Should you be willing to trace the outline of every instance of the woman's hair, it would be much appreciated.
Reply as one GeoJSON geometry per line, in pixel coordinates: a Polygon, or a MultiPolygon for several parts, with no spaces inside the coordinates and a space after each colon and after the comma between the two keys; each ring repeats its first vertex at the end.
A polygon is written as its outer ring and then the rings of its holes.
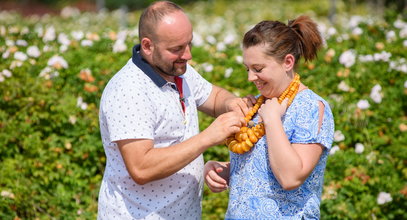
{"type": "Polygon", "coordinates": [[[270,56],[274,57],[277,61],[282,62],[287,54],[292,54],[295,58],[296,64],[300,58],[304,57],[305,61],[313,60],[317,56],[317,52],[322,44],[322,39],[315,23],[307,16],[301,16],[296,19],[289,21],[287,25],[278,21],[263,21],[259,23],[245,34],[243,40],[243,47],[248,48],[252,46],[265,45],[266,48],[265,53],[270,56]]]}
{"type": "Polygon", "coordinates": [[[140,40],[145,37],[150,38],[154,38],[156,33],[155,32],[157,25],[165,16],[174,12],[180,11],[183,12],[183,9],[179,6],[172,2],[168,1],[158,1],[153,3],[143,11],[140,17],[139,22],[139,38],[140,40]]]}

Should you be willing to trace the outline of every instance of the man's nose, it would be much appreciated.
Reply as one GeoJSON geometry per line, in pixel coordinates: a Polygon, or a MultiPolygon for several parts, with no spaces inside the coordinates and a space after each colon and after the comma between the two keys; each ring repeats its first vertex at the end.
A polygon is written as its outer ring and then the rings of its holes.
{"type": "Polygon", "coordinates": [[[191,60],[192,58],[191,50],[191,46],[189,45],[187,46],[186,47],[181,57],[181,59],[187,60],[191,60]]]}

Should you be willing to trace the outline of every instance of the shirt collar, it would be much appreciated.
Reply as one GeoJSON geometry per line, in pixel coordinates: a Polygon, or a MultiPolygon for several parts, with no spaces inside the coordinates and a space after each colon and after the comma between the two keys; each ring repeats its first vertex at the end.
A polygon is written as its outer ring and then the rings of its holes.
{"type": "Polygon", "coordinates": [[[140,53],[140,48],[141,48],[140,44],[133,46],[133,52],[132,59],[133,63],[145,73],[158,87],[163,87],[167,82],[166,80],[157,73],[154,70],[148,62],[144,59],[142,57],[140,53]]]}

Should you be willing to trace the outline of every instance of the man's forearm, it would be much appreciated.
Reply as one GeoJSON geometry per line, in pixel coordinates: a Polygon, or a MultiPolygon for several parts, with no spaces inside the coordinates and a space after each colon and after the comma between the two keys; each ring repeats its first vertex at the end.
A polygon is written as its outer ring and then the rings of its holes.
{"type": "Polygon", "coordinates": [[[219,116],[219,115],[224,113],[228,111],[227,104],[229,99],[237,98],[235,95],[228,91],[222,88],[218,87],[216,87],[218,91],[217,92],[215,97],[214,106],[214,113],[215,117],[219,116]]]}

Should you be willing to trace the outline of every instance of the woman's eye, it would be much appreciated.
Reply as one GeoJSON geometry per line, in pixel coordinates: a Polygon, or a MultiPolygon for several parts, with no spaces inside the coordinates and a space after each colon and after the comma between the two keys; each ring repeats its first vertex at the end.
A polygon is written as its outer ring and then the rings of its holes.
{"type": "Polygon", "coordinates": [[[260,71],[261,73],[262,69],[254,69],[254,71],[259,73],[260,71]]]}

